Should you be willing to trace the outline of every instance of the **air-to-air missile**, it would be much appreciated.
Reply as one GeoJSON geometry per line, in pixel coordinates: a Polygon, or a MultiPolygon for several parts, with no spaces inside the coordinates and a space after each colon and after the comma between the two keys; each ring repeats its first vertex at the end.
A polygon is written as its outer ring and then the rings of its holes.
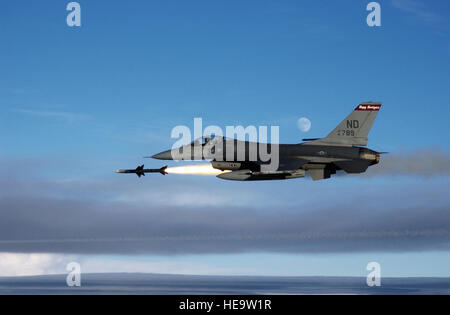
{"type": "Polygon", "coordinates": [[[145,173],[162,173],[160,174],[165,175],[168,173],[166,172],[167,166],[162,167],[158,169],[144,169],[144,165],[140,165],[142,166],[139,166],[135,169],[131,169],[121,170],[123,169],[116,170],[116,173],[133,173],[137,175],[138,177],[145,176],[145,173]]]}

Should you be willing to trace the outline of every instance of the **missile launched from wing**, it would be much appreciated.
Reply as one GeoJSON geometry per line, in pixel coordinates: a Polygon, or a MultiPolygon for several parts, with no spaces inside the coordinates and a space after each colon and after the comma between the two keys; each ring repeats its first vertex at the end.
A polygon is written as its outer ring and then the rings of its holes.
{"type": "Polygon", "coordinates": [[[159,173],[163,175],[166,175],[167,173],[166,168],[167,170],[167,166],[162,167],[158,169],[144,169],[144,165],[140,165],[142,166],[139,166],[135,169],[131,169],[121,170],[123,169],[116,170],[116,173],[133,173],[137,175],[138,177],[145,176],[145,173],[159,173]]]}

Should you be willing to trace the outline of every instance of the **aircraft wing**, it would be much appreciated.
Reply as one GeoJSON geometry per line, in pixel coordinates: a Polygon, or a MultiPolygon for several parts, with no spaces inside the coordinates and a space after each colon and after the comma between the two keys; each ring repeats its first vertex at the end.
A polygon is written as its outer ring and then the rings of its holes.
{"type": "Polygon", "coordinates": [[[305,164],[309,162],[308,160],[304,159],[299,159],[291,158],[289,159],[285,158],[283,159],[284,158],[280,159],[279,164],[278,171],[289,171],[296,170],[300,168],[305,164]]]}
{"type": "MultiPolygon", "coordinates": [[[[291,158],[281,158],[280,156],[279,165],[277,171],[294,171],[300,168],[305,164],[309,162],[309,161],[305,159],[291,158]]],[[[259,167],[264,165],[268,165],[268,163],[262,162],[250,162],[253,163],[259,167]]]]}

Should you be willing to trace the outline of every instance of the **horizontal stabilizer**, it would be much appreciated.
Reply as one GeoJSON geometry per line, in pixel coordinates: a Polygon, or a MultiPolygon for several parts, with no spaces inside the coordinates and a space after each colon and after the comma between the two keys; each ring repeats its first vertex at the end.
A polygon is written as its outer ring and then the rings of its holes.
{"type": "Polygon", "coordinates": [[[334,162],[335,165],[346,172],[351,174],[354,173],[361,173],[365,172],[372,162],[364,160],[359,160],[361,161],[344,161],[334,162]]]}

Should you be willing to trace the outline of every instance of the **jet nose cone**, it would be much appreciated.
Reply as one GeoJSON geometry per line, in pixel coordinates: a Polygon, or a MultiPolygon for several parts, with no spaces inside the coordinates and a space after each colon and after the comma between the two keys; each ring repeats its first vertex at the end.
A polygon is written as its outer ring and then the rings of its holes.
{"type": "Polygon", "coordinates": [[[162,160],[170,160],[174,159],[172,157],[171,150],[167,150],[157,154],[153,155],[152,158],[162,160]]]}

